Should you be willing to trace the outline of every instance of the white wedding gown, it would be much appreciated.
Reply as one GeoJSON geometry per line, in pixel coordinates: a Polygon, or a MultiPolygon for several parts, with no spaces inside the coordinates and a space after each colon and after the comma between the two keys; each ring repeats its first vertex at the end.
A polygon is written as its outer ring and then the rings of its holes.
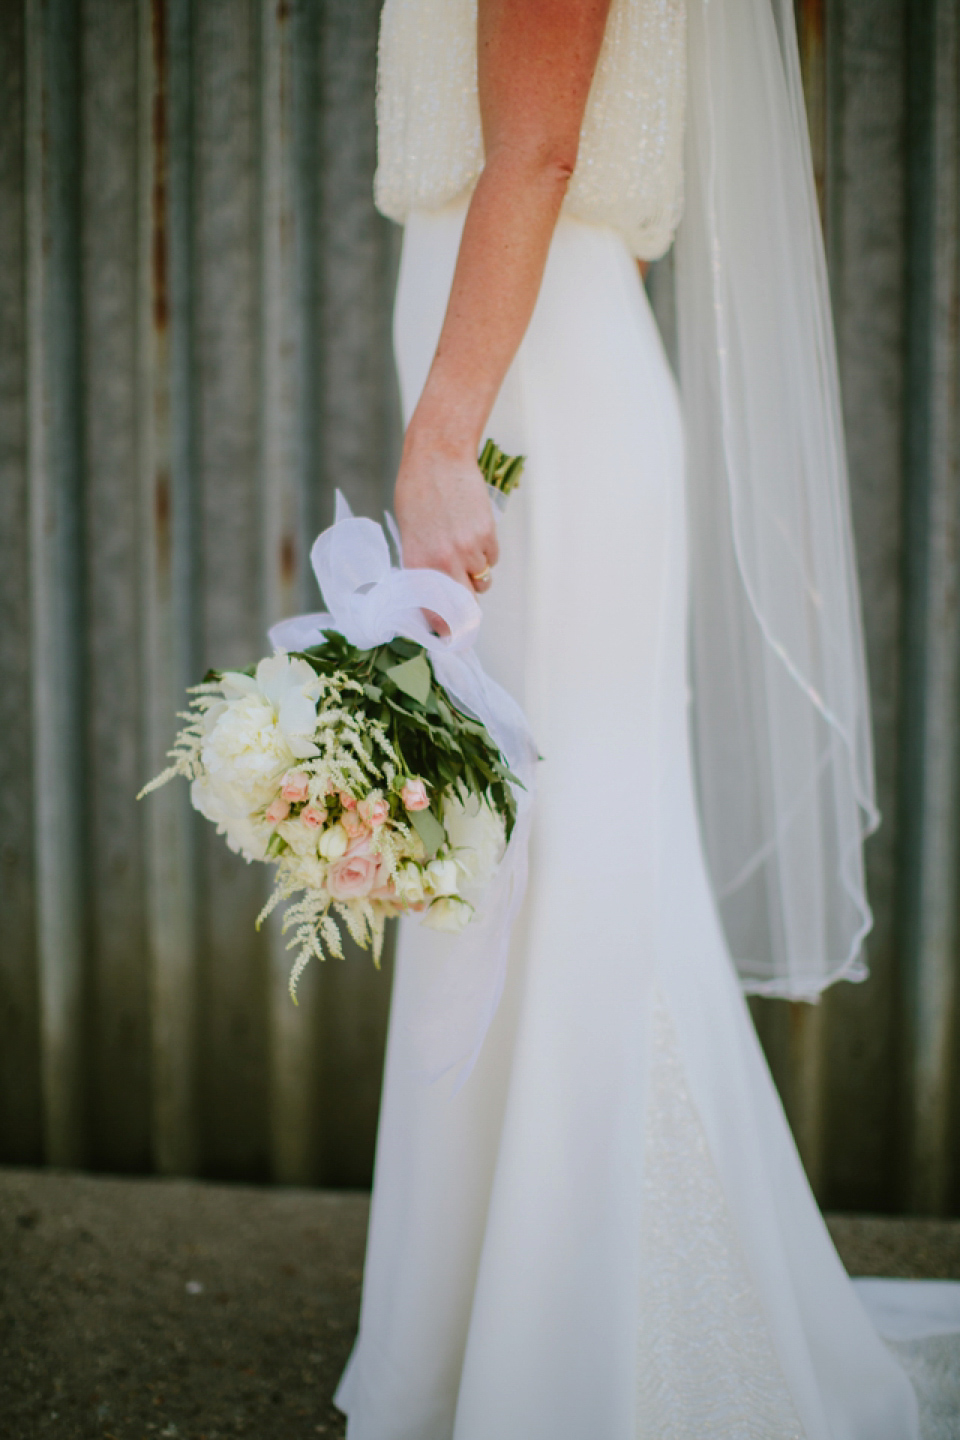
{"type": "MultiPolygon", "coordinates": [[[[506,449],[528,455],[527,471],[500,524],[501,553],[479,643],[484,664],[525,706],[540,752],[528,895],[513,938],[506,992],[474,1072],[459,1095],[414,1079],[410,1029],[420,970],[441,966],[454,939],[404,925],[398,951],[359,1339],[336,1399],[349,1416],[348,1440],[915,1440],[920,1433],[916,1392],[844,1272],[809,1189],[738,984],[715,910],[699,836],[687,724],[684,448],[678,396],[634,261],[614,230],[560,219],[536,310],[487,430],[506,449]]],[[[407,221],[395,322],[405,415],[410,415],[434,351],[452,276],[465,205],[407,221]]],[[[926,1422],[926,1436],[960,1434],[942,1416],[926,1422]]]]}

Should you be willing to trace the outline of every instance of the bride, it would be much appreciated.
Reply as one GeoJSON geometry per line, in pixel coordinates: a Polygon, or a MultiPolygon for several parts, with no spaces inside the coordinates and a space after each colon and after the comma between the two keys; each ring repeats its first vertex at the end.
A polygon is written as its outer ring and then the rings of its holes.
{"type": "Polygon", "coordinates": [[[811,1195],[743,1000],[743,991],[811,998],[838,977],[862,978],[861,944],[871,922],[862,879],[861,837],[876,822],[866,693],[832,339],[788,0],[622,0],[385,0],[380,43],[378,207],[406,225],[394,331],[407,429],[395,498],[405,565],[438,567],[485,597],[481,659],[525,707],[540,751],[528,885],[496,1014],[435,1084],[424,1084],[415,1037],[456,941],[411,925],[401,926],[358,1343],[336,1396],[356,1440],[917,1440],[917,1394],[841,1266],[811,1195]],[[676,238],[681,391],[679,396],[635,264],[662,255],[676,238]],[[475,459],[485,434],[529,462],[498,526],[475,459]]]}

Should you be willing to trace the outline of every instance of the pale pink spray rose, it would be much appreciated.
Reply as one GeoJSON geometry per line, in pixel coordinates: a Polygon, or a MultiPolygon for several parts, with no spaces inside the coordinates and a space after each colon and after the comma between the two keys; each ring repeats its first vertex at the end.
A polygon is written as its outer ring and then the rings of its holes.
{"type": "Polygon", "coordinates": [[[300,820],[311,829],[321,828],[327,821],[327,808],[311,804],[305,807],[300,813],[300,820]]]}
{"type": "Polygon", "coordinates": [[[372,828],[376,828],[382,825],[389,817],[389,804],[384,798],[369,799],[359,802],[358,813],[365,824],[372,828]]]}
{"type": "Polygon", "coordinates": [[[382,863],[380,857],[369,850],[367,836],[357,844],[352,846],[342,858],[330,865],[327,873],[326,886],[331,896],[336,900],[346,900],[368,896],[378,883],[382,863]]]}
{"type": "Polygon", "coordinates": [[[342,806],[345,811],[352,811],[356,806],[356,801],[352,795],[347,792],[342,791],[338,794],[342,806]]]}
{"type": "Polygon", "coordinates": [[[370,833],[357,811],[346,810],[341,817],[341,822],[351,839],[355,840],[370,833]]]}
{"type": "Polygon", "coordinates": [[[265,818],[268,823],[274,826],[286,819],[290,811],[290,803],[281,796],[277,796],[265,811],[265,818]]]}
{"type": "Polygon", "coordinates": [[[406,810],[412,812],[424,810],[429,807],[429,799],[424,782],[420,778],[409,779],[405,782],[401,792],[401,800],[406,810]]]}
{"type": "Polygon", "coordinates": [[[429,902],[424,895],[422,885],[412,880],[409,872],[419,873],[415,865],[406,865],[401,867],[399,872],[385,880],[381,878],[371,894],[370,898],[391,904],[397,913],[422,912],[429,902]]]}
{"type": "Polygon", "coordinates": [[[370,893],[370,899],[386,903],[394,903],[398,897],[392,875],[384,879],[380,878],[376,886],[370,893]]]}
{"type": "Polygon", "coordinates": [[[309,787],[309,777],[306,772],[299,770],[292,770],[285,773],[281,782],[281,795],[284,800],[293,803],[299,803],[307,799],[309,787]]]}

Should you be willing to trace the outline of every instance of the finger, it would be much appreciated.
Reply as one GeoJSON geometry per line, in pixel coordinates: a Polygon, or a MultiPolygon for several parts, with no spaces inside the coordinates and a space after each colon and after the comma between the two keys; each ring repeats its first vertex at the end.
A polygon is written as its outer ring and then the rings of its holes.
{"type": "Polygon", "coordinates": [[[467,575],[471,577],[488,571],[492,571],[498,560],[498,549],[495,536],[476,542],[462,552],[462,561],[467,575]]]}
{"type": "Polygon", "coordinates": [[[435,634],[444,637],[450,634],[448,623],[440,616],[429,610],[424,610],[423,615],[428,625],[435,634]]]}
{"type": "Polygon", "coordinates": [[[462,560],[454,560],[444,567],[444,572],[457,582],[469,590],[474,591],[473,579],[468,567],[462,560]]]}
{"type": "Polygon", "coordinates": [[[480,564],[467,569],[467,578],[472,589],[477,593],[484,593],[491,587],[493,578],[492,566],[484,559],[480,564]]]}
{"type": "Polygon", "coordinates": [[[498,563],[499,555],[498,533],[495,526],[475,545],[475,550],[470,557],[480,562],[473,569],[480,570],[488,565],[492,568],[498,563]]]}

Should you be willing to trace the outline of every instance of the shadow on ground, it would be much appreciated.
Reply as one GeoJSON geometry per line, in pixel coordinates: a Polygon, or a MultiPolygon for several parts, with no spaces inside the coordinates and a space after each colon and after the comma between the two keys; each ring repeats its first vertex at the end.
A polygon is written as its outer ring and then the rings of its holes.
{"type": "MultiPolygon", "coordinates": [[[[3,1440],[96,1437],[100,1440],[219,1440],[240,1434],[260,1440],[336,1440],[345,1426],[330,1400],[356,1330],[367,1207],[365,1195],[157,1180],[134,1180],[0,1169],[0,1435],[3,1440]]],[[[960,1223],[833,1216],[829,1224],[850,1273],[960,1278],[960,1223]]]]}

